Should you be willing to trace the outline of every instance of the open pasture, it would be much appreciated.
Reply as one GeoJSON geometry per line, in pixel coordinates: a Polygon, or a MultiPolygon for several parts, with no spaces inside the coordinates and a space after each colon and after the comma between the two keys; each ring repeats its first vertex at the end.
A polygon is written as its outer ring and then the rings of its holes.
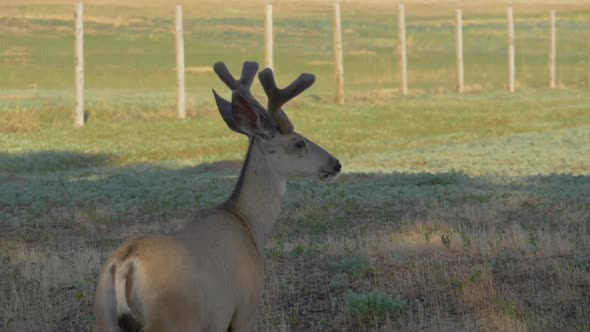
{"type": "MultiPolygon", "coordinates": [[[[297,129],[341,159],[345,173],[332,184],[307,179],[289,182],[285,205],[267,249],[267,279],[258,321],[259,331],[416,331],[459,331],[585,330],[590,320],[590,91],[587,87],[589,3],[515,2],[517,92],[507,93],[505,2],[476,1],[463,5],[466,94],[456,95],[453,12],[457,2],[439,3],[406,2],[410,96],[400,97],[396,47],[396,4],[383,1],[342,3],[346,105],[334,105],[330,3],[326,1],[279,2],[275,2],[275,62],[279,85],[304,71],[317,73],[317,84],[286,108],[297,129]],[[548,9],[558,10],[558,89],[547,89],[548,9]]],[[[263,2],[185,2],[185,43],[187,72],[188,120],[175,120],[173,6],[164,1],[129,2],[98,0],[86,4],[87,124],[83,129],[72,128],[73,72],[72,3],[60,0],[7,1],[0,4],[0,331],[85,331],[92,327],[91,303],[100,264],[123,239],[133,234],[169,232],[183,226],[197,210],[215,205],[229,195],[245,153],[246,140],[228,130],[215,109],[210,89],[229,95],[209,68],[216,60],[224,60],[234,72],[246,58],[263,62],[263,2]]]]}

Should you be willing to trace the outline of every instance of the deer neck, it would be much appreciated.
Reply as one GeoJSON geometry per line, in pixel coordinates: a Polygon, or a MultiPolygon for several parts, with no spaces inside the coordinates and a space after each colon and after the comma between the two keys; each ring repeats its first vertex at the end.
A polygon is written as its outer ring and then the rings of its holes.
{"type": "Polygon", "coordinates": [[[250,140],[248,151],[238,182],[230,198],[226,201],[225,206],[229,210],[248,227],[256,246],[261,253],[276,221],[280,213],[282,203],[282,199],[286,190],[286,178],[280,175],[270,167],[267,158],[267,154],[257,138],[250,140]]]}

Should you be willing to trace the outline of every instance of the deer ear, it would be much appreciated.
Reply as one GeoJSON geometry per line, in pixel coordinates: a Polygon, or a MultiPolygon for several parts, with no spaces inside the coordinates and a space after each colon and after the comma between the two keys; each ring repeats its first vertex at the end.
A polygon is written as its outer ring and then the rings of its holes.
{"type": "Polygon", "coordinates": [[[217,94],[215,90],[212,90],[213,92],[218,109],[224,121],[229,128],[234,131],[241,134],[246,134],[239,130],[236,125],[232,115],[232,103],[224,99],[217,94]]]}
{"type": "Polygon", "coordinates": [[[267,130],[268,126],[263,125],[263,121],[260,114],[255,107],[244,98],[240,94],[236,89],[232,95],[231,112],[234,123],[238,130],[249,136],[254,136],[264,138],[271,136],[269,131],[267,130]]]}

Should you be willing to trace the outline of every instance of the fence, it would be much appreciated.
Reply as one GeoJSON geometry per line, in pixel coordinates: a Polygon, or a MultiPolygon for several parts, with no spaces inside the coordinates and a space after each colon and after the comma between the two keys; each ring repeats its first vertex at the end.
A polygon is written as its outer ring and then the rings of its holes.
{"type": "MultiPolygon", "coordinates": [[[[407,77],[412,77],[412,67],[408,68],[408,63],[413,63],[412,52],[408,52],[408,47],[412,50],[414,41],[413,35],[420,25],[411,26],[412,18],[411,14],[407,14],[405,6],[401,3],[397,8],[397,40],[395,30],[390,28],[390,40],[397,52],[397,59],[399,70],[397,74],[399,81],[399,94],[406,95],[411,91],[412,83],[407,77]],[[409,30],[407,24],[411,24],[409,30]]],[[[333,69],[335,81],[335,101],[340,104],[344,104],[345,96],[345,70],[347,66],[344,55],[346,47],[347,30],[342,28],[342,23],[346,24],[346,18],[341,19],[341,4],[337,2],[333,6],[333,15],[329,15],[329,8],[325,7],[325,16],[332,16],[333,46],[333,69]]],[[[75,126],[82,126],[84,122],[84,66],[92,65],[91,61],[85,58],[84,52],[83,5],[79,2],[75,7],[74,21],[75,25],[75,53],[74,70],[76,77],[74,81],[75,111],[75,126]]],[[[183,19],[182,7],[177,5],[174,20],[175,24],[176,56],[176,110],[179,118],[186,118],[185,73],[189,70],[185,66],[185,59],[183,19]]],[[[458,93],[466,92],[465,77],[470,75],[464,64],[464,43],[470,44],[470,35],[464,36],[464,12],[460,9],[456,9],[454,13],[449,11],[448,21],[454,28],[454,40],[447,40],[448,47],[454,49],[456,60],[456,71],[455,86],[458,93]]],[[[506,89],[511,92],[516,91],[516,63],[515,56],[519,45],[515,44],[515,22],[512,8],[506,8],[505,31],[506,55],[506,89]]],[[[550,42],[547,51],[547,61],[548,71],[546,75],[549,89],[558,87],[557,70],[557,15],[555,10],[550,10],[547,19],[549,30],[545,33],[550,42]]],[[[264,12],[264,62],[267,67],[275,67],[274,59],[276,50],[273,39],[276,27],[273,27],[273,4],[266,4],[260,11],[262,17],[264,12]]],[[[584,72],[589,76],[585,80],[590,86],[590,68],[584,72]]],[[[424,66],[431,68],[431,72],[435,74],[438,69],[434,68],[434,64],[424,66]]],[[[590,51],[584,58],[590,62],[590,51]]],[[[494,54],[495,58],[503,58],[501,54],[494,54]]],[[[281,28],[279,32],[285,35],[285,29],[281,28]]],[[[447,78],[446,82],[453,82],[447,78]]],[[[518,36],[518,24],[516,36],[518,36]]],[[[172,48],[168,52],[174,52],[172,48]]],[[[467,90],[479,90],[471,88],[467,90]]]]}

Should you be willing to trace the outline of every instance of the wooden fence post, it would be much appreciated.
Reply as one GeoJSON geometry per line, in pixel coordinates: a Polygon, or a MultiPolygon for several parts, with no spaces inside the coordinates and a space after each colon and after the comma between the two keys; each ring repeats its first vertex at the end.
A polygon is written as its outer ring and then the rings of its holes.
{"type": "Polygon", "coordinates": [[[515,91],[515,59],[514,36],[514,30],[513,11],[511,7],[507,9],[508,39],[508,60],[509,64],[508,77],[508,89],[511,93],[515,91]]]}
{"type": "Polygon", "coordinates": [[[406,38],[405,15],[405,11],[404,4],[399,4],[398,21],[398,43],[400,66],[401,85],[400,88],[402,95],[407,95],[408,90],[407,85],[407,66],[406,43],[406,38]]]}
{"type": "Polygon", "coordinates": [[[74,60],[75,68],[75,107],[74,124],[77,128],[84,126],[84,57],[83,53],[84,49],[83,32],[83,4],[81,1],[76,3],[74,16],[75,26],[75,56],[74,60]]]}
{"type": "Polygon", "coordinates": [[[335,70],[337,90],[336,93],[336,102],[339,104],[344,104],[344,91],[343,58],[342,37],[341,24],[340,7],[340,3],[336,2],[334,5],[333,34],[335,61],[335,70]]]}
{"type": "Polygon", "coordinates": [[[265,67],[273,69],[274,64],[273,61],[273,27],[272,8],[272,4],[269,2],[266,6],[265,17],[265,67]]]}
{"type": "Polygon", "coordinates": [[[457,8],[456,13],[456,53],[457,60],[456,58],[457,64],[457,89],[458,93],[462,93],[464,90],[464,77],[463,54],[463,45],[462,22],[462,10],[457,8]]]}
{"type": "Polygon", "coordinates": [[[550,10],[550,41],[549,62],[549,87],[553,90],[556,86],[556,19],[555,10],[550,10]]]}
{"type": "Polygon", "coordinates": [[[587,83],[589,88],[590,86],[590,27],[588,31],[588,37],[587,35],[588,41],[588,63],[587,74],[587,78],[588,82],[587,83]]]}
{"type": "Polygon", "coordinates": [[[177,80],[177,114],[178,118],[183,119],[186,117],[186,107],[185,84],[185,62],[184,51],[183,28],[183,21],[182,8],[181,4],[176,6],[175,25],[176,47],[177,80]]]}

